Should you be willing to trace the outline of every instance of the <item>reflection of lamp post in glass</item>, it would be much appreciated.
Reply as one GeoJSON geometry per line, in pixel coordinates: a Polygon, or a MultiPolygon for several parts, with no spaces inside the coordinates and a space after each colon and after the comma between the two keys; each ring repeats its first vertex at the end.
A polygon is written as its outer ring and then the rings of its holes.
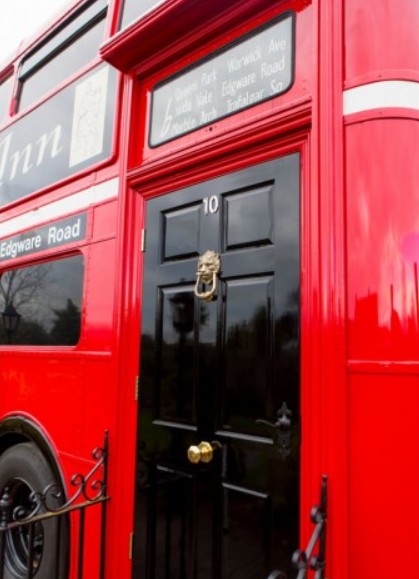
{"type": "Polygon", "coordinates": [[[12,336],[17,330],[21,317],[21,316],[16,310],[14,306],[12,301],[8,303],[8,304],[3,312],[2,311],[3,322],[7,337],[7,343],[12,345],[12,336]]]}
{"type": "Polygon", "coordinates": [[[193,330],[194,324],[194,297],[192,292],[176,292],[170,299],[170,305],[172,316],[172,322],[173,328],[179,337],[178,345],[177,368],[176,403],[177,418],[183,418],[187,419],[191,401],[190,383],[187,378],[188,370],[192,362],[188,357],[188,348],[186,348],[186,335],[193,330]]]}
{"type": "Polygon", "coordinates": [[[179,333],[180,339],[185,338],[186,333],[192,331],[194,320],[193,312],[194,308],[194,298],[191,292],[178,292],[170,299],[170,303],[172,311],[172,321],[173,327],[177,333],[179,333]]]}

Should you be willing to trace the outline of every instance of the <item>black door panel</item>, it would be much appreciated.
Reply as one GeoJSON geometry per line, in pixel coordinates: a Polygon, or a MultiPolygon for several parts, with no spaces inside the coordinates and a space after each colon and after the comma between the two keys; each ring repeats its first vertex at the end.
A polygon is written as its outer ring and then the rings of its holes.
{"type": "Polygon", "coordinates": [[[274,567],[290,573],[292,552],[298,546],[299,492],[299,343],[300,225],[299,156],[294,154],[150,200],[147,204],[147,246],[145,257],[142,320],[142,335],[134,560],[135,579],[264,579],[274,567]],[[221,269],[214,298],[210,303],[194,296],[198,258],[210,249],[221,256],[221,269]],[[188,461],[187,450],[205,440],[214,448],[212,461],[193,464],[188,461]]]}

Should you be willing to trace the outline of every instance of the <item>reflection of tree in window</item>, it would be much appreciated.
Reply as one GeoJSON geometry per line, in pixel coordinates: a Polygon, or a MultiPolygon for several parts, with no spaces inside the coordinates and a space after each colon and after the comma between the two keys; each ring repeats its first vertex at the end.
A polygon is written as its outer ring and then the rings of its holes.
{"type": "MultiPolygon", "coordinates": [[[[21,317],[18,329],[12,337],[12,343],[17,344],[52,345],[65,345],[76,344],[79,338],[81,315],[81,305],[83,282],[83,256],[74,256],[18,269],[7,271],[0,277],[0,312],[11,302],[21,317]]],[[[0,333],[0,343],[6,343],[6,333],[2,327],[0,333]]]]}
{"type": "Polygon", "coordinates": [[[36,294],[40,294],[45,290],[49,268],[47,264],[8,271],[1,276],[0,283],[0,294],[3,299],[5,304],[12,302],[17,310],[20,311],[30,306],[33,299],[36,294]]]}
{"type": "Polygon", "coordinates": [[[80,309],[73,303],[71,299],[68,299],[66,308],[59,310],[54,309],[54,313],[56,317],[56,320],[50,332],[53,343],[65,344],[69,344],[69,345],[77,343],[79,335],[80,325],[80,309]]]}
{"type": "Polygon", "coordinates": [[[38,321],[43,306],[42,301],[46,298],[45,291],[49,270],[48,264],[42,264],[42,265],[12,270],[4,273],[0,280],[0,297],[3,301],[5,307],[12,302],[16,310],[21,316],[19,327],[17,332],[12,338],[13,343],[21,343],[48,344],[48,335],[42,325],[42,321],[38,321]]]}

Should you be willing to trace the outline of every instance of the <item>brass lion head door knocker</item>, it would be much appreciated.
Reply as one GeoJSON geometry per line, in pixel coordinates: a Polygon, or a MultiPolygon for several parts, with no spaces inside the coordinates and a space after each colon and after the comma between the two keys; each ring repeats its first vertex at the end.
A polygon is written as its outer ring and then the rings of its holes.
{"type": "Polygon", "coordinates": [[[196,276],[196,282],[194,290],[195,295],[199,298],[209,302],[213,299],[216,291],[218,275],[221,268],[221,260],[219,254],[211,250],[209,250],[199,257],[196,276]]]}

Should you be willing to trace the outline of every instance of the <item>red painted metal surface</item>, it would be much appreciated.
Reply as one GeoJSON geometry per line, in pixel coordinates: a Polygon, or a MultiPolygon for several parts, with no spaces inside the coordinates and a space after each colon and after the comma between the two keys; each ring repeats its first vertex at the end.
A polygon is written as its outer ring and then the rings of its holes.
{"type": "Polygon", "coordinates": [[[367,3],[356,0],[353,2],[345,1],[344,23],[346,40],[345,53],[345,82],[347,86],[388,78],[418,78],[419,64],[419,40],[414,31],[419,20],[419,4],[413,0],[401,4],[393,0],[373,0],[367,3]]]}
{"type": "Polygon", "coordinates": [[[348,347],[349,360],[388,361],[418,361],[419,352],[418,317],[418,279],[419,239],[417,217],[412,208],[417,206],[419,200],[417,186],[419,171],[415,159],[414,148],[404,148],[399,145],[404,141],[414,144],[419,142],[419,127],[417,121],[395,117],[354,124],[347,127],[347,163],[353,170],[347,173],[348,245],[348,316],[349,320],[348,347]]]}
{"type": "MultiPolygon", "coordinates": [[[[347,348],[348,370],[347,393],[348,438],[349,576],[359,578],[416,576],[419,572],[419,562],[417,556],[403,557],[402,553],[414,553],[419,531],[417,523],[418,435],[417,399],[419,338],[417,261],[418,257],[418,166],[414,156],[419,142],[417,110],[405,108],[378,109],[347,116],[345,130],[345,164],[347,291],[347,348]]],[[[419,19],[418,2],[391,2],[345,2],[345,85],[350,87],[382,80],[418,80],[419,62],[416,30],[419,19]]],[[[399,97],[404,88],[400,84],[399,97]]]]}

